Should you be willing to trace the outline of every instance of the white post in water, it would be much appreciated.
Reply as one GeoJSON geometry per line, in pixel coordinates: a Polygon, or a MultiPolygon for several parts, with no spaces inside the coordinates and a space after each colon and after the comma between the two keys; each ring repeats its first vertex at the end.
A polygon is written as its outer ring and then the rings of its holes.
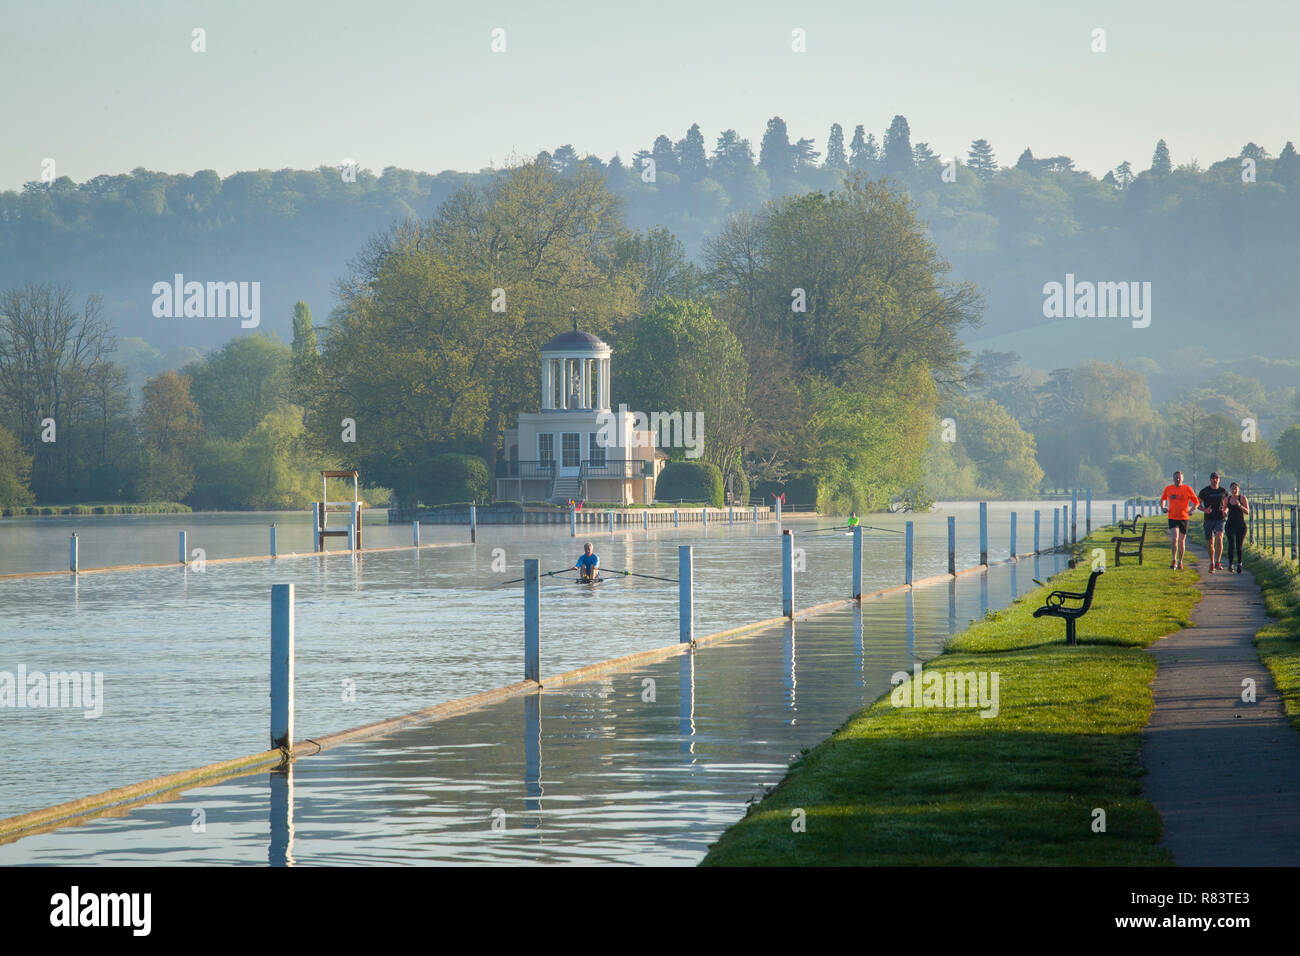
{"type": "Polygon", "coordinates": [[[1113,501],[1112,506],[1112,520],[1111,524],[1116,524],[1118,519],[1117,514],[1117,505],[1113,501]]]}
{"type": "Polygon", "coordinates": [[[956,542],[955,527],[955,516],[950,515],[947,519],[948,545],[948,574],[956,576],[955,546],[956,542]]]}
{"type": "Polygon", "coordinates": [[[988,566],[988,539],[987,506],[987,502],[980,502],[979,507],[979,523],[980,527],[979,534],[980,564],[988,566]]]}
{"type": "Polygon", "coordinates": [[[730,506],[728,510],[728,524],[734,524],[734,506],[730,506]]]}
{"type": "Polygon", "coordinates": [[[905,583],[910,586],[913,582],[914,546],[914,526],[913,521],[908,520],[905,524],[905,583]]]}
{"type": "Polygon", "coordinates": [[[648,509],[642,511],[643,517],[643,530],[648,530],[648,516],[649,512],[648,509]]]}
{"type": "Polygon", "coordinates": [[[1072,489],[1069,529],[1070,535],[1070,544],[1077,543],[1077,525],[1078,489],[1072,489]]]}
{"type": "Polygon", "coordinates": [[[1041,513],[1037,508],[1034,512],[1034,544],[1033,553],[1036,555],[1040,553],[1040,535],[1041,513]]]}
{"type": "Polygon", "coordinates": [[[349,546],[350,550],[357,550],[358,538],[357,530],[359,526],[360,519],[359,512],[359,503],[354,501],[351,505],[351,510],[349,532],[349,546]]]}
{"type": "Polygon", "coordinates": [[[271,704],[270,749],[289,749],[293,744],[294,717],[294,584],[273,584],[271,599],[271,704]]]}
{"type": "Polygon", "coordinates": [[[614,514],[612,510],[607,510],[607,524],[609,532],[613,535],[614,529],[614,514]]]}
{"type": "Polygon", "coordinates": [[[752,505],[752,518],[751,516],[752,523],[757,524],[757,507],[752,505]]]}
{"type": "Polygon", "coordinates": [[[539,563],[538,559],[526,559],[524,563],[525,575],[524,590],[525,606],[524,610],[525,624],[525,657],[524,680],[536,682],[540,681],[540,600],[539,563]]]}
{"type": "Polygon", "coordinates": [[[851,587],[851,594],[854,601],[860,604],[862,595],[862,529],[860,525],[855,525],[852,530],[853,535],[852,556],[851,587]]]}
{"type": "Polygon", "coordinates": [[[793,592],[793,546],[792,531],[783,529],[782,534],[782,612],[785,617],[792,618],[794,601],[793,592]]]}
{"type": "Polygon", "coordinates": [[[471,543],[476,543],[476,504],[471,504],[469,521],[470,527],[470,537],[471,543]]]}
{"type": "Polygon", "coordinates": [[[775,519],[779,530],[782,520],[782,503],[780,498],[774,499],[775,509],[775,519]]]}
{"type": "Polygon", "coordinates": [[[694,640],[693,623],[693,551],[691,545],[679,545],[679,635],[680,643],[690,643],[694,640]]]}
{"type": "Polygon", "coordinates": [[[417,548],[420,547],[420,522],[417,520],[413,520],[412,524],[413,540],[413,546],[417,548]]]}
{"type": "Polygon", "coordinates": [[[277,529],[274,523],[270,527],[270,555],[273,559],[277,557],[277,529]]]}
{"type": "Polygon", "coordinates": [[[1016,540],[1017,530],[1017,514],[1014,510],[1010,515],[1009,536],[1009,557],[1015,559],[1017,555],[1017,544],[1016,540]]]}
{"type": "Polygon", "coordinates": [[[701,509],[702,521],[702,525],[707,529],[708,508],[706,507],[701,509]]]}
{"type": "Polygon", "coordinates": [[[1084,490],[1086,495],[1085,512],[1085,535],[1090,535],[1091,531],[1091,508],[1092,500],[1091,487],[1084,490]]]}
{"type": "Polygon", "coordinates": [[[673,514],[673,523],[675,527],[680,526],[679,511],[676,509],[674,509],[673,514]]]}
{"type": "Polygon", "coordinates": [[[319,551],[321,542],[320,531],[321,531],[320,518],[320,510],[317,502],[313,502],[311,507],[313,519],[313,551],[319,551]]]}
{"type": "Polygon", "coordinates": [[[69,561],[70,571],[75,574],[79,572],[79,545],[78,536],[75,531],[70,538],[70,552],[69,561]]]}
{"type": "Polygon", "coordinates": [[[187,533],[183,530],[179,532],[179,564],[188,565],[187,546],[187,533]]]}
{"type": "Polygon", "coordinates": [[[576,537],[576,504],[571,502],[569,510],[570,511],[569,518],[571,537],[576,537]]]}
{"type": "Polygon", "coordinates": [[[1059,550],[1060,508],[1053,507],[1053,550],[1059,550]]]}

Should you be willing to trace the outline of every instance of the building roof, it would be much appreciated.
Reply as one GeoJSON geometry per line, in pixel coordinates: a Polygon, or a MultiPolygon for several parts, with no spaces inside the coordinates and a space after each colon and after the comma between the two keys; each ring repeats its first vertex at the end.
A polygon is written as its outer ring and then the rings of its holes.
{"type": "Polygon", "coordinates": [[[609,350],[609,346],[592,333],[574,330],[559,334],[553,338],[542,347],[542,351],[595,351],[603,352],[609,350]]]}

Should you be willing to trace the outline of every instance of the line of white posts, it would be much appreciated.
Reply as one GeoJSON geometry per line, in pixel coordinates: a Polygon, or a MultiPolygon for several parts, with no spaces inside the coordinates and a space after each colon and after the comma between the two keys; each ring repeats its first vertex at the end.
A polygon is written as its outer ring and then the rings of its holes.
{"type": "MultiPolygon", "coordinates": [[[[273,584],[271,598],[271,710],[270,737],[271,749],[287,749],[292,746],[294,729],[294,584],[273,584]]],[[[524,560],[524,680],[540,683],[540,580],[539,559],[524,560]]],[[[679,643],[690,644],[694,639],[693,578],[693,545],[678,545],[679,643]]],[[[793,619],[794,613],[794,535],[790,529],[781,529],[782,616],[793,619]]],[[[852,527],[851,595],[854,602],[862,601],[863,549],[862,526],[852,527]]],[[[914,522],[905,522],[904,585],[913,585],[914,551],[914,522]]],[[[947,516],[948,574],[956,574],[956,533],[955,516],[947,516]]],[[[980,564],[988,565],[987,503],[980,502],[980,564]]],[[[1053,509],[1053,550],[1059,547],[1059,531],[1069,516],[1065,507],[1053,509]]],[[[1009,532],[1010,556],[1016,558],[1017,513],[1011,512],[1009,532]]],[[[1034,510],[1034,552],[1039,551],[1041,512],[1034,510]]],[[[78,540],[75,532],[71,540],[71,564],[76,571],[78,540]]],[[[419,546],[419,521],[413,522],[414,545],[419,546]]],[[[182,561],[184,557],[185,532],[181,532],[182,561]]],[[[1072,508],[1077,507],[1077,492],[1072,499],[1072,508]]],[[[273,551],[275,528],[272,524],[273,551]]]]}

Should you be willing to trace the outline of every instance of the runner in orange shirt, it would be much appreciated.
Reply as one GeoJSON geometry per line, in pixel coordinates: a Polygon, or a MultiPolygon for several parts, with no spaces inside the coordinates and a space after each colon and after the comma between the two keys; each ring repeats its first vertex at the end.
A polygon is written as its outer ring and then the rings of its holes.
{"type": "Polygon", "coordinates": [[[1160,498],[1162,509],[1168,516],[1168,523],[1171,536],[1171,549],[1173,556],[1171,568],[1181,570],[1191,508],[1199,504],[1199,499],[1189,486],[1183,484],[1183,476],[1181,470],[1173,473],[1173,483],[1165,487],[1160,498]]]}

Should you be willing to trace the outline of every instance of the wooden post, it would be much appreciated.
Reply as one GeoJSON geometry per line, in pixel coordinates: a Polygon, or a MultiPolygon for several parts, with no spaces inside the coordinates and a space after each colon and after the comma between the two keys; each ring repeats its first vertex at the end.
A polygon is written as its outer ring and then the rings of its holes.
{"type": "Polygon", "coordinates": [[[910,587],[913,582],[914,535],[914,528],[913,521],[908,520],[905,525],[905,583],[910,587]]]}
{"type": "Polygon", "coordinates": [[[70,538],[70,552],[69,563],[70,571],[75,574],[79,572],[79,542],[77,533],[73,532],[70,538]]]}
{"type": "Polygon", "coordinates": [[[271,701],[270,749],[287,749],[292,746],[294,727],[294,584],[273,584],[271,598],[271,679],[270,683],[271,701]]]}
{"type": "Polygon", "coordinates": [[[1017,556],[1017,544],[1016,540],[1017,526],[1017,513],[1013,511],[1010,515],[1009,532],[1009,557],[1014,560],[1017,556]]]}
{"type": "Polygon", "coordinates": [[[693,551],[691,545],[679,545],[679,643],[690,643],[694,640],[693,621],[693,551]]]}
{"type": "Polygon", "coordinates": [[[956,545],[955,522],[955,516],[950,515],[947,519],[948,543],[948,574],[956,576],[955,546],[956,545]]]}
{"type": "Polygon", "coordinates": [[[470,524],[470,539],[471,543],[476,543],[476,504],[471,504],[470,511],[469,526],[470,524]]]}
{"type": "Polygon", "coordinates": [[[793,590],[793,546],[792,531],[783,529],[782,536],[782,614],[788,618],[793,618],[794,601],[793,590]]]}
{"type": "Polygon", "coordinates": [[[862,596],[862,560],[863,556],[862,545],[862,529],[860,525],[855,525],[852,530],[853,535],[852,554],[851,587],[851,594],[854,601],[860,604],[862,596]]]}
{"type": "Polygon", "coordinates": [[[1035,509],[1034,514],[1034,521],[1033,542],[1034,540],[1033,553],[1036,555],[1040,553],[1040,536],[1041,514],[1040,510],[1035,509]]]}
{"type": "Polygon", "coordinates": [[[187,566],[188,562],[187,541],[187,532],[183,530],[179,532],[179,563],[187,566]]]}
{"type": "Polygon", "coordinates": [[[270,557],[275,558],[278,556],[277,551],[277,529],[274,523],[270,527],[270,557]]]}
{"type": "Polygon", "coordinates": [[[987,513],[987,502],[979,502],[979,531],[980,565],[988,566],[988,536],[987,513]]]}
{"type": "Polygon", "coordinates": [[[525,575],[524,589],[525,647],[525,657],[524,680],[536,682],[540,681],[540,600],[539,563],[538,559],[526,559],[524,563],[525,575]]]}

